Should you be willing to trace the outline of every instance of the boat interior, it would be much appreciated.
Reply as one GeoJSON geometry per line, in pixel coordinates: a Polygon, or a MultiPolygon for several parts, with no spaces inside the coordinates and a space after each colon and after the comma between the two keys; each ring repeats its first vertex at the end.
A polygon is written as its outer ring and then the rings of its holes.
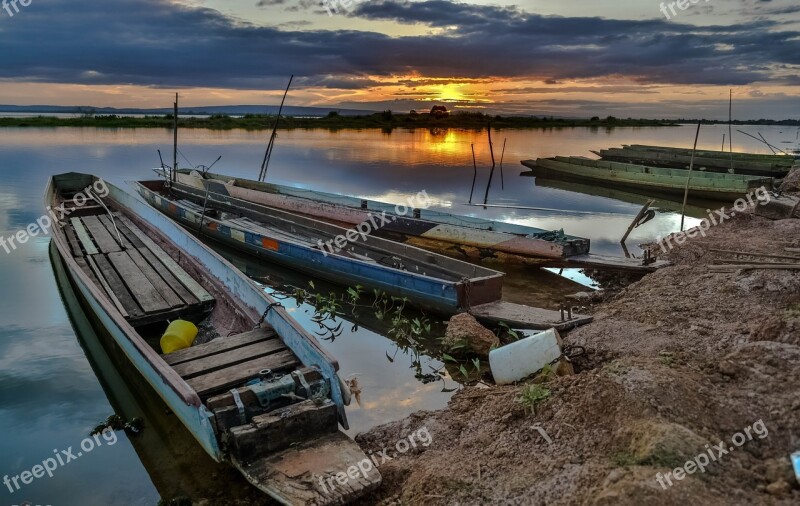
{"type": "MultiPolygon", "coordinates": [[[[284,418],[309,411],[324,413],[325,423],[311,430],[338,431],[336,406],[328,399],[329,385],[317,368],[305,367],[272,328],[259,322],[259,315],[232,296],[219,281],[207,274],[199,261],[180,250],[159,231],[117,204],[108,196],[101,198],[91,185],[97,180],[89,176],[75,173],[54,177],[54,193],[48,197],[53,208],[61,207],[67,217],[54,232],[61,244],[62,256],[66,250],[94,286],[98,295],[107,299],[147,345],[159,354],[164,364],[180,376],[214,416],[212,425],[217,435],[226,437],[234,431],[247,429],[282,408],[291,410],[284,418]],[[200,330],[191,346],[166,354],[162,353],[159,340],[170,322],[176,319],[191,321],[200,330]],[[80,192],[92,195],[85,205],[76,205],[74,197],[80,192]]],[[[240,458],[256,458],[249,449],[238,452],[240,458]]],[[[281,441],[275,441],[269,448],[274,451],[281,449],[281,441]]],[[[277,430],[267,424],[258,434],[277,430]]],[[[229,444],[235,446],[238,440],[231,436],[229,444]]],[[[280,440],[291,442],[291,437],[280,440]]]]}

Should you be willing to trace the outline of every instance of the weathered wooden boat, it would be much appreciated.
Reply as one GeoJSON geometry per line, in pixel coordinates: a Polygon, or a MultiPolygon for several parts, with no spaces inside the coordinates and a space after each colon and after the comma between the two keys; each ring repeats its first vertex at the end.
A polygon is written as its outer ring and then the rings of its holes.
{"type": "Polygon", "coordinates": [[[260,182],[212,173],[201,174],[197,171],[182,169],[177,172],[176,185],[184,185],[215,194],[229,196],[279,209],[349,226],[357,225],[385,214],[391,220],[378,230],[376,234],[410,243],[439,253],[465,255],[478,259],[490,257],[502,259],[509,255],[530,258],[565,258],[570,256],[588,254],[590,247],[589,240],[560,232],[467,216],[455,215],[430,209],[409,209],[382,202],[310,190],[260,182]]]}
{"type": "Polygon", "coordinates": [[[791,165],[791,157],[776,157],[783,159],[779,161],[768,161],[761,158],[752,159],[732,158],[724,154],[712,156],[706,152],[697,152],[693,158],[690,149],[688,154],[680,150],[674,151],[670,150],[640,149],[627,146],[623,148],[613,148],[593,152],[604,160],[614,161],[660,167],[687,169],[692,163],[695,170],[760,176],[780,178],[785,177],[791,165]]]}
{"type": "MultiPolygon", "coordinates": [[[[125,421],[142,420],[144,429],[127,438],[161,499],[166,503],[175,498],[183,497],[214,502],[225,500],[254,503],[263,502],[263,493],[242,479],[237,469],[215,462],[196,441],[192,435],[130,362],[108,332],[94,324],[70,280],[67,268],[58,251],[55,241],[50,241],[49,254],[59,292],[76,337],[114,413],[125,421]]],[[[126,469],[125,476],[134,471],[126,469]]]]}
{"type": "MultiPolygon", "coordinates": [[[[135,182],[135,187],[144,200],[163,213],[191,230],[239,250],[343,286],[382,290],[392,296],[407,298],[412,305],[447,315],[468,311],[488,321],[500,321],[502,312],[512,304],[501,301],[504,273],[407,245],[324,222],[229,196],[176,185],[164,180],[135,182]]],[[[519,305],[518,312],[529,315],[528,324],[531,328],[569,327],[592,320],[580,314],[566,321],[558,312],[519,305]]]]}
{"type": "MultiPolygon", "coordinates": [[[[535,159],[520,162],[532,170],[535,176],[581,182],[592,181],[607,185],[634,188],[655,193],[683,195],[689,171],[684,169],[661,168],[591,159],[583,157],[560,157],[535,159]]],[[[733,200],[761,187],[772,189],[773,179],[746,175],[704,172],[698,170],[692,171],[689,186],[689,193],[692,197],[716,200],[733,200]]]]}
{"type": "MultiPolygon", "coordinates": [[[[797,158],[789,155],[735,152],[731,153],[726,151],[708,150],[697,150],[694,155],[699,156],[713,158],[733,158],[734,160],[755,161],[761,161],[774,164],[781,167],[791,167],[797,158]]],[[[632,145],[623,145],[624,148],[630,148],[635,150],[639,150],[663,152],[670,152],[691,155],[693,150],[690,148],[683,148],[634,144],[632,145]]]]}
{"type": "Polygon", "coordinates": [[[336,360],[273,299],[222,258],[162,214],[113,185],[88,174],[68,173],[51,177],[44,197],[47,207],[63,220],[53,226],[52,239],[71,283],[95,326],[111,337],[125,357],[215,461],[229,461],[255,486],[283,504],[342,504],[379,485],[381,476],[375,468],[360,473],[344,486],[331,488],[328,480],[367,458],[354,442],[339,429],[339,422],[347,429],[343,384],[338,377],[336,360]],[[153,346],[170,321],[178,318],[195,322],[201,331],[193,346],[162,355],[153,346]]]}

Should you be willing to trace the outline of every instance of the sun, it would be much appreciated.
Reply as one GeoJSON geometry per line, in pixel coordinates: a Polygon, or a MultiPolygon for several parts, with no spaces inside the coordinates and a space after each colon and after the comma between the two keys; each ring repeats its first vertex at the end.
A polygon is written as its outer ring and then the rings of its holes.
{"type": "Polygon", "coordinates": [[[437,92],[439,100],[447,102],[459,102],[465,100],[465,96],[462,91],[460,85],[450,84],[438,86],[437,92]]]}

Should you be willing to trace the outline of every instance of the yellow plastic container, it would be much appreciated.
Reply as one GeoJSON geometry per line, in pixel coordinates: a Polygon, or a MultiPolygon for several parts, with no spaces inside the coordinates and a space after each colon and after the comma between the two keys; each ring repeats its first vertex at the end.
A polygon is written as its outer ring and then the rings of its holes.
{"type": "Polygon", "coordinates": [[[169,325],[164,334],[160,340],[160,345],[164,354],[166,354],[190,347],[197,335],[198,331],[197,327],[191,322],[183,320],[174,320],[169,325]]]}

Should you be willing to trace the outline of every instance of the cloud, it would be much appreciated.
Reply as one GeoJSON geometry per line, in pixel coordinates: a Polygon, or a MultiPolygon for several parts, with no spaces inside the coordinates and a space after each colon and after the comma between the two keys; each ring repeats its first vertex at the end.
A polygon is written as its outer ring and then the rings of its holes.
{"type": "MultiPolygon", "coordinates": [[[[541,16],[512,7],[455,3],[444,0],[409,2],[378,0],[360,3],[348,14],[354,18],[427,26],[432,30],[422,35],[393,36],[372,31],[297,29],[303,25],[259,26],[226,16],[214,9],[158,0],[115,0],[111,10],[105,2],[85,0],[53,0],[35,3],[15,17],[3,20],[0,43],[3,59],[0,78],[31,82],[249,89],[281,88],[289,73],[306,79],[305,84],[344,89],[357,89],[376,85],[375,79],[414,75],[432,79],[457,77],[468,79],[519,78],[555,83],[564,80],[621,77],[641,83],[742,85],[786,78],[800,66],[800,32],[780,28],[779,20],[759,19],[744,24],[698,26],[663,20],[617,20],[600,18],[541,16]]],[[[259,4],[276,5],[284,0],[262,0],[259,4]]]]}

